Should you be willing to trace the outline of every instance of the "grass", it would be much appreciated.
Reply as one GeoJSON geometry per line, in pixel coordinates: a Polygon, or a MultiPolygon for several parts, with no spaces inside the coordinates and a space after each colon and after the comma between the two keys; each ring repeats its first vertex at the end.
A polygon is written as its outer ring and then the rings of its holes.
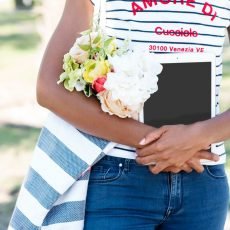
{"type": "Polygon", "coordinates": [[[226,141],[225,144],[227,156],[226,168],[229,174],[230,172],[230,141],[226,141]]]}
{"type": "Polygon", "coordinates": [[[7,75],[7,80],[18,81],[20,75],[21,80],[30,79],[36,76],[37,66],[35,60],[35,54],[38,50],[40,46],[42,40],[40,35],[37,31],[37,26],[40,22],[42,17],[40,13],[36,11],[18,11],[12,10],[13,5],[13,1],[8,0],[0,4],[0,51],[0,60],[1,60],[0,64],[1,72],[0,79],[3,85],[7,75]]]}
{"type": "Polygon", "coordinates": [[[1,186],[0,191],[0,230],[5,230],[9,222],[21,184],[25,174],[28,168],[28,164],[31,160],[32,155],[31,155],[41,129],[27,126],[23,126],[8,124],[4,125],[0,126],[0,172],[1,170],[0,182],[1,186]]]}
{"type": "MultiPolygon", "coordinates": [[[[37,30],[37,23],[40,23],[41,15],[35,11],[15,11],[10,9],[10,0],[8,0],[0,4],[0,60],[0,79],[1,83],[0,88],[0,104],[1,116],[4,110],[7,111],[7,106],[16,107],[25,106],[23,105],[32,103],[28,99],[35,92],[33,86],[36,79],[36,75],[38,64],[38,53],[41,42],[41,38],[37,30]]],[[[31,161],[32,153],[41,129],[30,126],[11,123],[0,123],[0,197],[0,230],[6,230],[22,181],[28,169],[29,162],[31,161]]],[[[16,113],[14,109],[12,113],[16,113]]]]}
{"type": "Polygon", "coordinates": [[[15,179],[11,181],[13,182],[10,191],[9,189],[9,194],[11,197],[11,199],[9,201],[3,202],[0,203],[0,221],[1,225],[0,226],[0,230],[6,230],[7,227],[10,220],[11,215],[15,205],[16,200],[21,184],[22,178],[20,178],[16,180],[15,179]]]}
{"type": "Polygon", "coordinates": [[[29,167],[29,162],[31,162],[33,150],[38,138],[40,132],[40,128],[37,128],[23,125],[3,124],[0,127],[0,172],[1,170],[0,181],[1,186],[0,189],[0,230],[5,230],[10,220],[12,213],[24,175],[26,174],[29,167]]]}
{"type": "Polygon", "coordinates": [[[19,49],[24,51],[28,49],[29,50],[33,49],[35,47],[39,44],[40,40],[40,38],[37,33],[26,33],[28,34],[12,33],[14,34],[6,35],[2,35],[0,38],[0,49],[8,49],[10,48],[14,50],[19,50],[19,49]],[[9,48],[6,47],[8,46],[9,48]]]}
{"type": "Polygon", "coordinates": [[[226,78],[230,78],[230,60],[226,60],[225,62],[224,60],[224,66],[223,73],[225,77],[226,78]]]}
{"type": "Polygon", "coordinates": [[[0,50],[4,49],[23,50],[23,51],[28,50],[32,50],[36,48],[40,43],[41,42],[41,38],[34,28],[42,16],[38,13],[33,12],[35,11],[10,11],[8,12],[1,12],[0,17],[1,32],[0,35],[0,50]]]}
{"type": "MultiPolygon", "coordinates": [[[[10,149],[17,149],[18,152],[23,151],[30,151],[32,150],[34,146],[40,131],[40,130],[41,129],[32,127],[20,125],[7,124],[3,124],[5,125],[0,126],[0,154],[2,154],[10,149]]],[[[17,153],[16,150],[15,153],[17,153]]]]}
{"type": "Polygon", "coordinates": [[[18,25],[16,26],[24,25],[26,21],[27,22],[31,24],[32,23],[36,23],[36,20],[40,18],[41,15],[37,14],[34,14],[34,12],[26,11],[12,11],[10,12],[1,12],[0,17],[0,21],[1,27],[4,26],[8,26],[13,27],[11,26],[18,25]]]}

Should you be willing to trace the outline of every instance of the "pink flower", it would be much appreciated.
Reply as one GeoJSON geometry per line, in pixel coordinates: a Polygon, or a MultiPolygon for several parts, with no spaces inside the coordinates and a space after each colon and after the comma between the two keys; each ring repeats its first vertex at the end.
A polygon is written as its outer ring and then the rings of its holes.
{"type": "Polygon", "coordinates": [[[107,78],[105,77],[107,76],[101,76],[97,78],[93,83],[92,88],[98,93],[99,93],[105,90],[104,86],[104,82],[105,83],[107,78]]]}

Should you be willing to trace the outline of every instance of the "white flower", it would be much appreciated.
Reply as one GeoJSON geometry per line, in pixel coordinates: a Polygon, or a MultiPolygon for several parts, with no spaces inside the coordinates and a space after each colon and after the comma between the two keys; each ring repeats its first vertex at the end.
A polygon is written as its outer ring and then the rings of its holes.
{"type": "Polygon", "coordinates": [[[77,38],[75,44],[79,46],[80,45],[91,45],[93,49],[94,48],[100,45],[101,41],[101,34],[98,32],[91,32],[88,34],[80,36],[82,37],[77,38]]]}
{"type": "Polygon", "coordinates": [[[78,91],[83,91],[85,88],[85,83],[80,81],[77,81],[76,85],[75,83],[75,89],[78,91]]]}
{"type": "Polygon", "coordinates": [[[151,54],[148,52],[140,52],[136,51],[136,54],[140,57],[144,57],[139,59],[139,64],[143,70],[145,72],[149,72],[153,74],[157,75],[161,73],[163,68],[161,64],[158,62],[157,61],[157,55],[151,54]]]}
{"type": "Polygon", "coordinates": [[[125,54],[120,56],[116,55],[112,57],[108,57],[110,58],[108,59],[111,65],[112,65],[115,72],[121,72],[125,73],[125,74],[130,76],[134,75],[141,70],[139,70],[138,62],[138,58],[137,60],[135,56],[134,58],[134,53],[131,53],[129,52],[125,54]]]}
{"type": "Polygon", "coordinates": [[[76,61],[76,62],[81,64],[85,62],[89,57],[89,52],[90,48],[100,47],[101,43],[101,35],[97,32],[91,32],[90,34],[82,35],[81,37],[77,38],[75,43],[73,47],[70,49],[69,53],[76,61]]]}
{"type": "Polygon", "coordinates": [[[89,56],[89,52],[83,50],[78,46],[76,45],[74,46],[70,49],[69,54],[75,59],[77,63],[81,63],[80,64],[85,62],[88,58],[89,56]]]}
{"type": "Polygon", "coordinates": [[[126,54],[121,56],[109,57],[109,61],[113,67],[114,71],[107,74],[107,80],[104,85],[105,89],[111,92],[111,97],[115,100],[120,100],[124,105],[140,110],[145,101],[149,98],[151,94],[155,93],[158,89],[158,84],[157,86],[158,79],[157,75],[162,71],[162,66],[154,60],[157,58],[142,52],[136,52],[130,52],[126,54]]]}

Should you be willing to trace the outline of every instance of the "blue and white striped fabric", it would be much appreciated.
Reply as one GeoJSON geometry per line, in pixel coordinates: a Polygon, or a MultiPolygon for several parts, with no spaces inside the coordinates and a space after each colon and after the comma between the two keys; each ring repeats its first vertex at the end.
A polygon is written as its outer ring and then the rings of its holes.
{"type": "Polygon", "coordinates": [[[46,230],[50,229],[55,230],[65,229],[72,230],[79,230],[83,229],[84,223],[84,219],[85,203],[87,191],[88,181],[90,173],[90,167],[99,160],[109,151],[114,147],[115,143],[89,135],[79,131],[59,117],[51,113],[45,125],[42,130],[34,152],[32,161],[27,175],[23,182],[13,214],[9,225],[8,230],[35,230],[42,229],[46,230]]]}

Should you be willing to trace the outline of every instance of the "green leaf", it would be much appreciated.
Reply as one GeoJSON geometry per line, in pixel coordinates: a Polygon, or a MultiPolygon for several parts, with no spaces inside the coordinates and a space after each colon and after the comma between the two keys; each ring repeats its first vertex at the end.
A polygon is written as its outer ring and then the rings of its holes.
{"type": "Polygon", "coordinates": [[[99,33],[98,36],[93,40],[93,44],[95,44],[99,43],[99,42],[101,39],[101,35],[99,33]]]}
{"type": "Polygon", "coordinates": [[[93,95],[93,93],[90,85],[88,84],[85,86],[84,93],[87,97],[91,97],[89,96],[93,95]]]}
{"type": "Polygon", "coordinates": [[[60,75],[59,80],[57,83],[58,84],[62,83],[64,80],[68,78],[68,76],[66,72],[64,72],[60,75]]]}
{"type": "Polygon", "coordinates": [[[90,47],[92,46],[88,45],[79,45],[79,46],[82,50],[86,51],[90,50],[90,47]]]}
{"type": "Polygon", "coordinates": [[[104,42],[104,46],[107,48],[110,44],[112,42],[115,40],[115,37],[112,37],[108,39],[104,42]]]}
{"type": "Polygon", "coordinates": [[[68,91],[72,92],[74,89],[74,87],[71,87],[68,80],[65,80],[64,82],[64,86],[68,91]]]}
{"type": "Polygon", "coordinates": [[[63,58],[63,62],[67,62],[70,61],[71,57],[72,56],[68,53],[66,53],[63,58]]]}
{"type": "Polygon", "coordinates": [[[72,57],[68,54],[69,55],[65,55],[64,57],[63,64],[63,68],[68,75],[71,71],[72,71],[79,68],[79,66],[72,57]]]}
{"type": "Polygon", "coordinates": [[[70,79],[68,83],[70,89],[74,89],[75,85],[76,85],[77,81],[76,79],[70,79]]]}

